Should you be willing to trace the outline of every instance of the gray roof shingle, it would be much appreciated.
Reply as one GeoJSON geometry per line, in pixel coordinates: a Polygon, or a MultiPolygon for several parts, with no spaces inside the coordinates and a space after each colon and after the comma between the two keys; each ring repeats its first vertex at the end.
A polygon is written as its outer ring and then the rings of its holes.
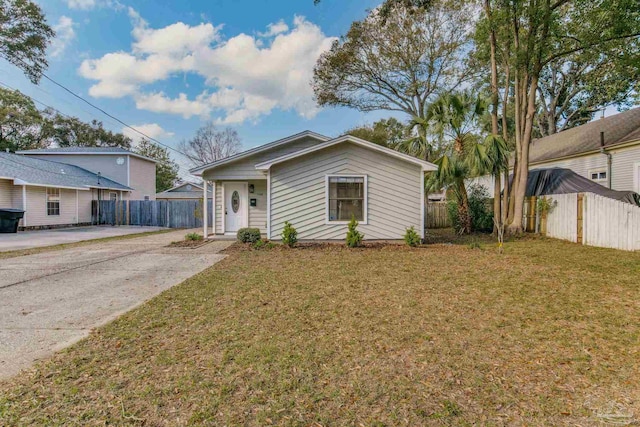
{"type": "Polygon", "coordinates": [[[628,142],[640,140],[640,108],[635,108],[630,110],[601,119],[597,119],[589,123],[542,138],[533,141],[530,147],[530,163],[542,162],[592,151],[600,150],[600,132],[604,132],[605,148],[628,142]]]}
{"type": "Polygon", "coordinates": [[[66,187],[75,188],[93,188],[127,190],[131,190],[131,188],[117,182],[104,177],[100,177],[96,174],[80,167],[63,163],[51,161],[15,154],[0,152],[0,177],[7,178],[18,179],[28,184],[36,185],[66,187]]]}

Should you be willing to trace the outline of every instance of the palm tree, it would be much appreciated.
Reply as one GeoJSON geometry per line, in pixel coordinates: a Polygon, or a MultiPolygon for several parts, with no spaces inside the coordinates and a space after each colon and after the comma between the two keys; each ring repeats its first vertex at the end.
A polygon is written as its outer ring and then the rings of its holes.
{"type": "Polygon", "coordinates": [[[487,112],[488,102],[482,97],[473,95],[468,92],[444,94],[430,106],[428,117],[431,131],[446,149],[442,156],[435,161],[439,169],[431,176],[430,185],[441,188],[447,186],[453,190],[453,194],[458,204],[458,214],[461,226],[460,233],[470,233],[472,229],[472,220],[469,209],[469,203],[465,180],[471,177],[489,173],[499,173],[504,169],[508,154],[507,147],[500,137],[492,135],[483,140],[480,135],[481,127],[481,119],[487,112]]]}

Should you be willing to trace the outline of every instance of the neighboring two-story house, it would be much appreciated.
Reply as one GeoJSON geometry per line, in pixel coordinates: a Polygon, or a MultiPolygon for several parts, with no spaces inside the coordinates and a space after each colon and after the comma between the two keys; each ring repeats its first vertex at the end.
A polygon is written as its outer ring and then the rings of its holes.
{"type": "MultiPolygon", "coordinates": [[[[132,200],[155,200],[155,170],[157,161],[140,155],[120,147],[64,147],[62,148],[54,148],[18,151],[18,154],[50,161],[75,165],[122,184],[132,189],[127,196],[132,200]]],[[[115,194],[110,194],[109,197],[115,197],[115,194]]]]}
{"type": "MultiPolygon", "coordinates": [[[[608,188],[619,191],[634,191],[640,194],[640,108],[636,108],[603,118],[542,138],[534,140],[531,145],[529,159],[530,170],[538,169],[561,168],[569,169],[577,174],[608,188]]],[[[470,180],[484,186],[493,192],[493,177],[485,176],[470,180]]]]}
{"type": "Polygon", "coordinates": [[[46,228],[62,226],[90,224],[92,220],[92,201],[97,200],[155,200],[155,171],[156,161],[121,148],[72,147],[22,151],[18,154],[0,153],[0,208],[15,208],[25,210],[25,214],[19,225],[22,228],[46,228]]]}

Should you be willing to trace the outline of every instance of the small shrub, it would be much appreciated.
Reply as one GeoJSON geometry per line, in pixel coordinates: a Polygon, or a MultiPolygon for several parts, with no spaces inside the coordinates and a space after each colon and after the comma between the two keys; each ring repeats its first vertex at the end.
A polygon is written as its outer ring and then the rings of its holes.
{"type": "Polygon", "coordinates": [[[297,241],[297,232],[295,228],[287,221],[285,221],[284,228],[281,235],[282,239],[282,243],[290,247],[294,247],[297,241]]]}
{"type": "Polygon", "coordinates": [[[543,197],[539,197],[537,200],[537,209],[540,214],[542,217],[546,217],[547,213],[551,212],[554,206],[555,206],[554,202],[552,198],[543,197]]]}
{"type": "Polygon", "coordinates": [[[363,239],[364,235],[357,230],[358,223],[353,214],[348,226],[348,231],[346,237],[346,243],[348,247],[352,248],[360,246],[363,239]]]}
{"type": "Polygon", "coordinates": [[[244,243],[254,243],[261,240],[260,230],[257,228],[240,228],[237,233],[237,241],[244,243]]]}
{"type": "Polygon", "coordinates": [[[404,240],[406,244],[412,247],[418,246],[419,245],[421,240],[420,237],[413,226],[411,226],[411,227],[407,229],[404,236],[404,240]]]}
{"type": "Polygon", "coordinates": [[[185,240],[190,241],[201,241],[203,240],[203,236],[197,233],[190,233],[185,235],[185,240]]]}
{"type": "Polygon", "coordinates": [[[269,241],[265,241],[261,239],[262,240],[258,240],[253,243],[252,244],[252,248],[257,250],[264,249],[271,249],[276,246],[275,245],[275,244],[269,241]]]}

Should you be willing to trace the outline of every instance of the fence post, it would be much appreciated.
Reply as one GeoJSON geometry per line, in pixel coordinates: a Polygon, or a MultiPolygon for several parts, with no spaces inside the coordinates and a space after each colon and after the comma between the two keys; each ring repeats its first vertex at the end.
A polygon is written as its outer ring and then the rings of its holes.
{"type": "Polygon", "coordinates": [[[577,243],[583,244],[583,230],[584,232],[583,215],[584,193],[579,193],[577,196],[577,243]]]}

